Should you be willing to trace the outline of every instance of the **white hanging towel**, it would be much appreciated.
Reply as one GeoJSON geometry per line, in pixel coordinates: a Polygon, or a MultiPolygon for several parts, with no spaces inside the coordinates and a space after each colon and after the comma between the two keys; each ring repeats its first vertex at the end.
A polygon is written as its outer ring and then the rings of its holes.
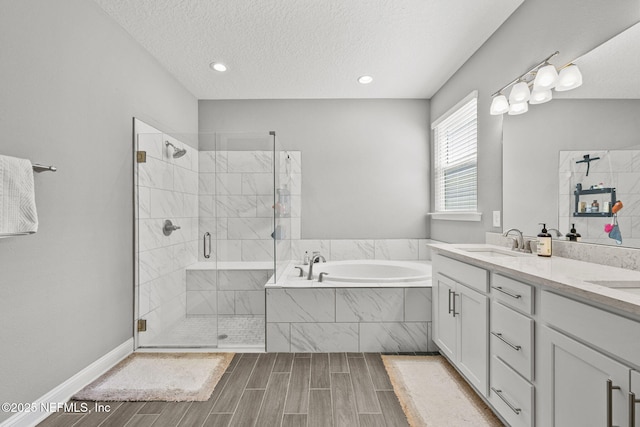
{"type": "Polygon", "coordinates": [[[0,155],[0,238],[18,235],[32,234],[38,231],[38,221],[35,201],[34,180],[32,165],[29,160],[0,155]]]}

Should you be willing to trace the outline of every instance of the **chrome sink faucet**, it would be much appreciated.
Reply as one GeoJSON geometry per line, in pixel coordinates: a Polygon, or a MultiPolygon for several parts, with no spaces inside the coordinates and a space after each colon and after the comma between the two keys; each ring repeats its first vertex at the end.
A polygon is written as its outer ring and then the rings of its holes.
{"type": "Polygon", "coordinates": [[[324,262],[327,262],[326,261],[325,257],[318,253],[313,255],[310,261],[309,265],[309,269],[307,277],[307,280],[313,280],[313,267],[315,263],[320,261],[321,259],[323,263],[324,262]]]}
{"type": "Polygon", "coordinates": [[[517,234],[517,239],[516,250],[523,251],[525,250],[524,239],[523,233],[518,229],[514,228],[511,228],[503,233],[503,236],[506,237],[512,232],[518,233],[517,234]]]}

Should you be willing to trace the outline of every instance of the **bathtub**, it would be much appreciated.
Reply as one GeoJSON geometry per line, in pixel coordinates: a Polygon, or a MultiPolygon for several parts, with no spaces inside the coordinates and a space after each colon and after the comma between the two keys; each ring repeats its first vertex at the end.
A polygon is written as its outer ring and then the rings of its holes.
{"type": "MultiPolygon", "coordinates": [[[[389,285],[396,284],[400,286],[423,285],[431,281],[431,264],[426,262],[371,260],[352,260],[348,261],[336,261],[315,263],[313,267],[313,281],[318,281],[320,273],[328,273],[323,278],[322,285],[328,286],[336,284],[344,284],[348,286],[361,286],[365,284],[389,285]]],[[[304,270],[304,279],[308,276],[308,266],[302,266],[304,270]]]]}

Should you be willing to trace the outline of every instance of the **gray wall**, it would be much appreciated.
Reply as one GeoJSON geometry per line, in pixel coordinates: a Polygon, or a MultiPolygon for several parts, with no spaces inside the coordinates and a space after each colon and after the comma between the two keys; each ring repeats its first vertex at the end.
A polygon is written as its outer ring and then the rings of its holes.
{"type": "MultiPolygon", "coordinates": [[[[559,188],[558,163],[560,150],[588,150],[623,149],[640,144],[640,100],[555,100],[532,109],[524,116],[504,117],[504,128],[503,170],[504,178],[504,228],[517,227],[530,236],[539,233],[538,223],[546,222],[549,227],[558,227],[558,198],[559,188]]],[[[563,223],[560,227],[562,232],[568,233],[563,223]]]]}
{"type": "MultiPolygon", "coordinates": [[[[489,116],[490,95],[558,49],[561,55],[553,60],[554,64],[561,65],[578,57],[638,21],[640,14],[639,0],[624,0],[613,2],[601,0],[526,0],[494,34],[435,95],[431,100],[431,120],[436,119],[474,89],[479,91],[478,112],[478,210],[483,213],[482,222],[467,222],[432,220],[430,238],[450,242],[483,242],[485,231],[501,231],[492,227],[492,211],[502,209],[502,116],[489,116]]],[[[535,108],[544,108],[546,104],[535,108]]]]}
{"type": "MultiPolygon", "coordinates": [[[[93,2],[84,0],[24,0],[1,2],[0,11],[0,153],[58,166],[58,173],[47,172],[35,175],[36,196],[40,225],[37,235],[0,239],[0,402],[32,402],[132,336],[133,312],[132,117],[136,116],[167,131],[197,132],[197,101],[93,2]]],[[[0,412],[0,422],[11,415],[0,412]]]]}
{"type": "MultiPolygon", "coordinates": [[[[276,130],[278,142],[286,149],[302,151],[302,239],[342,239],[424,238],[429,236],[428,220],[426,214],[429,210],[429,102],[425,100],[405,100],[373,99],[369,100],[303,100],[199,101],[199,132],[224,131],[249,131],[276,130]]],[[[208,149],[202,141],[202,149],[208,149]]]]}

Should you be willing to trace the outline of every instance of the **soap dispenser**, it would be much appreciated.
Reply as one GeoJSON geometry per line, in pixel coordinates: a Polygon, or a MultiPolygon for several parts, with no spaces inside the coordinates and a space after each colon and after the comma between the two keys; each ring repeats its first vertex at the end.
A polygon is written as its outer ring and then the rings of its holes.
{"type": "Polygon", "coordinates": [[[550,257],[552,254],[552,236],[548,232],[546,228],[546,224],[540,222],[543,226],[541,232],[536,236],[538,237],[537,252],[538,256],[550,257]]]}
{"type": "Polygon", "coordinates": [[[569,241],[579,242],[581,239],[581,235],[578,233],[577,232],[575,228],[575,224],[572,224],[572,227],[570,231],[566,236],[569,241]]]}

